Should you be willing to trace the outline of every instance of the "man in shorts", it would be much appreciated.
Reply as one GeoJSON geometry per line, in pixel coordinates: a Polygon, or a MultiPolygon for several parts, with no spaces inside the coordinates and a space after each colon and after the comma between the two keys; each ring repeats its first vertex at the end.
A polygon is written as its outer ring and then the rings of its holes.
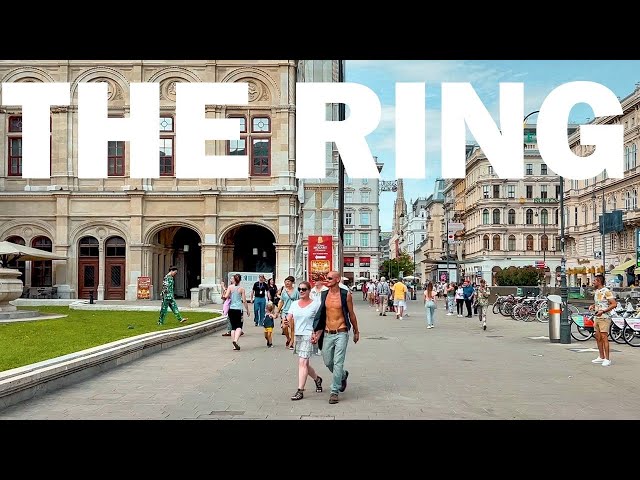
{"type": "Polygon", "coordinates": [[[600,274],[595,276],[594,283],[594,304],[589,306],[589,310],[595,311],[594,324],[594,332],[599,352],[599,356],[591,362],[593,363],[600,363],[604,366],[610,366],[611,362],[609,356],[609,343],[608,338],[611,321],[610,312],[616,308],[617,302],[613,294],[608,288],[604,286],[605,282],[604,276],[600,274]]]}

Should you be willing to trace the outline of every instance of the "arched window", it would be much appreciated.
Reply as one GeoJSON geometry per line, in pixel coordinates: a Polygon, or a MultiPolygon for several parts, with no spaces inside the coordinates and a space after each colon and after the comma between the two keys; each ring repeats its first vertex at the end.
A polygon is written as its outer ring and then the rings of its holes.
{"type": "Polygon", "coordinates": [[[493,212],[493,224],[496,225],[500,224],[500,210],[498,209],[494,209],[493,212]]]}
{"type": "Polygon", "coordinates": [[[82,238],[79,243],[79,257],[99,257],[99,247],[98,240],[93,237],[88,236],[82,238]]]}
{"type": "MultiPolygon", "coordinates": [[[[52,260],[44,260],[42,261],[33,261],[31,268],[31,287],[50,287],[53,285],[52,278],[52,260]]],[[[52,252],[52,242],[48,237],[40,236],[32,239],[32,247],[49,252],[52,252]]]]}
{"type": "Polygon", "coordinates": [[[494,235],[493,238],[493,250],[496,251],[501,250],[501,239],[499,235],[494,235]]]}
{"type": "Polygon", "coordinates": [[[111,237],[106,241],[105,246],[105,257],[126,257],[126,244],[124,240],[120,237],[111,237]]]}
{"type": "Polygon", "coordinates": [[[526,214],[526,224],[528,225],[532,225],[533,223],[533,210],[531,209],[527,209],[526,214]]]}
{"type": "Polygon", "coordinates": [[[489,223],[489,211],[488,209],[484,209],[483,212],[483,223],[484,225],[488,225],[489,223]]]}
{"type": "Polygon", "coordinates": [[[514,235],[510,235],[508,239],[508,250],[511,251],[515,251],[516,249],[516,238],[514,235]]]}
{"type": "Polygon", "coordinates": [[[543,225],[547,225],[548,223],[548,212],[546,209],[542,209],[541,212],[541,222],[543,225]]]}
{"type": "Polygon", "coordinates": [[[527,235],[526,240],[526,250],[528,251],[532,251],[534,250],[533,241],[533,236],[531,235],[527,235]]]}
{"type": "Polygon", "coordinates": [[[489,250],[489,237],[488,235],[484,235],[483,240],[483,249],[485,250],[489,250]]]}
{"type": "Polygon", "coordinates": [[[541,238],[541,250],[546,251],[548,251],[548,236],[545,234],[543,234],[541,238]]]}
{"type": "Polygon", "coordinates": [[[515,225],[516,219],[516,213],[514,209],[510,209],[508,212],[508,224],[511,225],[515,225]]]}

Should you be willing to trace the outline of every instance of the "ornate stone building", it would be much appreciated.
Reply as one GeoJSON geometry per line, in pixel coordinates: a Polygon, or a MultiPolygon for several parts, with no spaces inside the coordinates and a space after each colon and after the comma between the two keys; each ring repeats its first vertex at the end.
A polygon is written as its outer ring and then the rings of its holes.
{"type": "MultiPolygon", "coordinates": [[[[606,268],[607,274],[623,276],[623,285],[627,286],[626,270],[636,264],[638,244],[637,234],[640,227],[640,209],[638,203],[638,195],[640,191],[640,164],[637,159],[640,148],[640,82],[631,94],[620,100],[623,111],[623,115],[599,118],[591,123],[595,125],[622,125],[624,133],[623,159],[624,163],[624,178],[618,179],[608,178],[606,171],[592,178],[585,180],[565,180],[565,229],[568,285],[593,284],[594,275],[602,272],[606,268]],[[622,230],[601,235],[599,229],[599,219],[603,211],[607,213],[620,210],[622,219],[622,230]]],[[[587,155],[593,147],[580,145],[580,134],[579,130],[569,137],[569,145],[576,154],[587,155]]],[[[640,274],[640,269],[636,268],[635,275],[640,274]]]]}
{"type": "Polygon", "coordinates": [[[136,299],[138,276],[151,277],[152,298],[157,298],[161,280],[171,263],[180,266],[175,293],[188,297],[191,288],[220,283],[232,271],[264,271],[281,283],[285,276],[295,273],[297,237],[300,207],[295,169],[295,90],[297,60],[216,61],[105,61],[41,61],[0,61],[0,82],[67,82],[71,84],[71,105],[51,109],[51,141],[50,180],[22,178],[22,110],[16,106],[0,106],[0,239],[42,248],[69,257],[66,261],[20,263],[26,286],[55,286],[61,298],[88,297],[92,291],[97,299],[136,299]],[[154,82],[159,84],[160,106],[158,129],[160,179],[130,179],[130,143],[113,139],[103,160],[108,163],[108,179],[80,179],[77,172],[78,124],[77,91],[80,82],[106,82],[108,86],[108,117],[129,117],[130,111],[129,93],[132,82],[154,82]],[[206,107],[206,118],[240,117],[241,140],[206,142],[207,155],[249,155],[249,177],[245,179],[176,179],[174,166],[181,161],[180,145],[175,142],[176,118],[175,86],[179,82],[249,82],[249,103],[245,105],[211,105],[206,107]]]}

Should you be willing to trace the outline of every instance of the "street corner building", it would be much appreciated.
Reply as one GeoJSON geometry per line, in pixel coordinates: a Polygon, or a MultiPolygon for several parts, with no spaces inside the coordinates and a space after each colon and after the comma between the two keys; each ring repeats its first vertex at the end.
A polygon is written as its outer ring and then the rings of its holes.
{"type": "MultiPolygon", "coordinates": [[[[281,284],[286,276],[303,277],[302,209],[305,197],[303,183],[295,177],[295,86],[298,81],[337,81],[337,61],[269,60],[104,61],[48,60],[44,61],[0,61],[0,82],[67,82],[71,84],[71,106],[51,108],[50,135],[50,179],[27,179],[22,177],[22,112],[20,106],[0,106],[0,239],[57,253],[67,260],[18,261],[6,266],[20,269],[25,291],[50,287],[58,298],[94,298],[98,300],[136,300],[139,280],[144,278],[146,298],[159,299],[163,278],[171,264],[179,267],[174,289],[177,297],[192,298],[204,289],[226,282],[230,272],[263,272],[281,284]],[[108,163],[107,179],[79,179],[77,168],[78,85],[82,82],[105,82],[108,87],[108,117],[125,119],[130,113],[130,85],[135,82],[158,82],[160,93],[158,129],[160,179],[130,179],[130,142],[111,140],[103,161],[108,163]],[[207,105],[206,118],[240,118],[240,140],[206,142],[207,155],[248,155],[249,175],[246,179],[176,179],[175,164],[181,161],[180,146],[175,143],[177,82],[248,82],[248,105],[207,105]]],[[[336,156],[330,151],[326,154],[328,167],[336,156]]]]}

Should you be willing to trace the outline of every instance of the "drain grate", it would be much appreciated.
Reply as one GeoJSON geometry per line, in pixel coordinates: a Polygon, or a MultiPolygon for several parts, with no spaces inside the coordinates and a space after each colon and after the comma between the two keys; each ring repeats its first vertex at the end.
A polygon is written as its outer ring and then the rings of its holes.
{"type": "Polygon", "coordinates": [[[213,411],[208,415],[219,416],[224,416],[222,415],[233,416],[244,415],[245,411],[232,411],[227,410],[223,411],[213,411]]]}
{"type": "Polygon", "coordinates": [[[388,337],[384,337],[380,336],[381,337],[365,337],[366,339],[377,340],[388,340],[388,337]]]}
{"type": "Polygon", "coordinates": [[[503,336],[501,335],[487,335],[487,338],[503,338],[503,336]]]}

